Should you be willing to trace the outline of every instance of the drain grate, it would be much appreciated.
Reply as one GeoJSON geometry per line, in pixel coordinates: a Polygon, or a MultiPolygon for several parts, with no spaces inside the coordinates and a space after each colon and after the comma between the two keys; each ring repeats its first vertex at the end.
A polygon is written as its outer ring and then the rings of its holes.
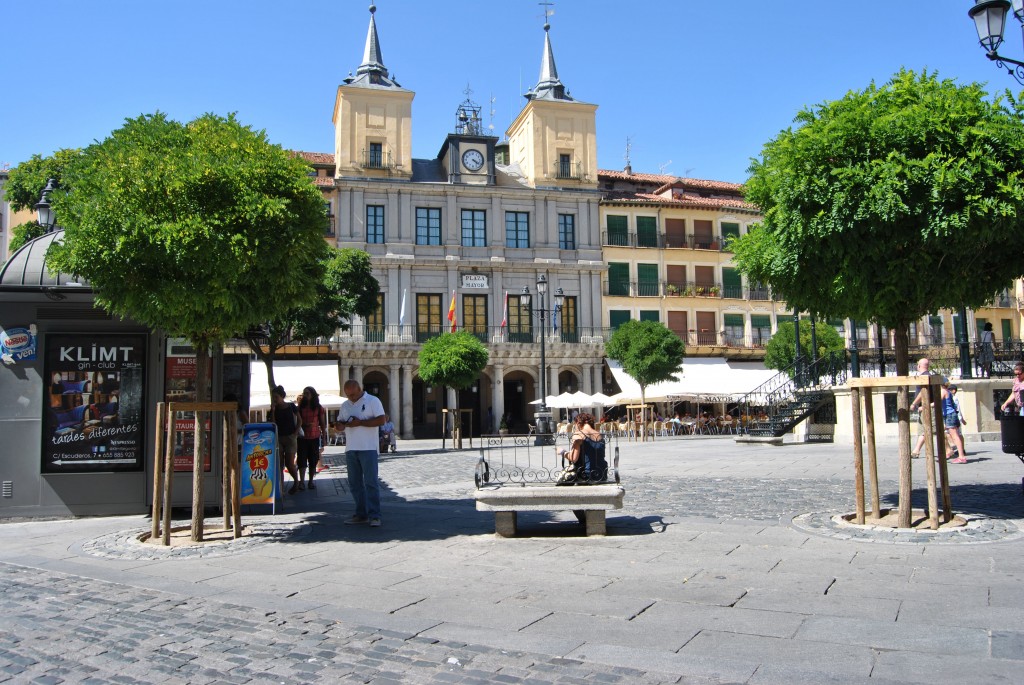
{"type": "Polygon", "coordinates": [[[13,496],[13,481],[2,481],[2,497],[9,498],[13,496]]]}

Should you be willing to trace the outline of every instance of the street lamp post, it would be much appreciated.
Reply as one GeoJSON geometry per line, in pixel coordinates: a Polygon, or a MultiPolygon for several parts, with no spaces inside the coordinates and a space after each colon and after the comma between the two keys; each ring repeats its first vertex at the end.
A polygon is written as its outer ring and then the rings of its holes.
{"type": "Polygon", "coordinates": [[[56,183],[54,179],[49,178],[42,192],[39,201],[34,205],[37,215],[37,223],[48,232],[54,230],[56,225],[55,214],[50,204],[49,199],[50,194],[56,189],[56,183]]]}
{"type": "MultiPolygon", "coordinates": [[[[537,289],[540,299],[540,307],[531,309],[531,297],[528,285],[523,287],[520,303],[522,310],[538,315],[540,319],[540,399],[539,410],[535,412],[537,428],[537,434],[535,440],[536,445],[554,444],[554,440],[550,413],[546,405],[547,388],[546,377],[546,337],[545,324],[547,315],[549,311],[546,307],[547,280],[545,274],[540,274],[537,281],[537,289]]],[[[554,293],[555,305],[554,312],[560,311],[564,297],[562,289],[558,287],[554,293]]]]}
{"type": "Polygon", "coordinates": [[[969,15],[975,22],[980,44],[985,51],[988,58],[996,63],[998,67],[1003,68],[1020,83],[1024,86],[1024,62],[1002,56],[997,51],[1003,41],[1003,36],[1008,11],[1012,8],[1014,17],[1024,26],[1024,0],[979,0],[969,11],[969,15]]]}

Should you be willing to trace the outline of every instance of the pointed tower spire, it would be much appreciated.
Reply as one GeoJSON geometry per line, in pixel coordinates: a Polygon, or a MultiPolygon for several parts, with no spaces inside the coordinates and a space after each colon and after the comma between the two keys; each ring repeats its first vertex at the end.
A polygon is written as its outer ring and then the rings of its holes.
{"type": "MultiPolygon", "coordinates": [[[[538,83],[524,96],[530,99],[548,99],[572,101],[572,97],[568,95],[564,86],[558,76],[549,34],[551,24],[546,21],[543,28],[545,32],[544,51],[542,57],[540,73],[538,83]]],[[[554,12],[545,8],[545,20],[554,12]]],[[[548,2],[541,2],[542,6],[553,4],[548,2]]]]}
{"type": "Polygon", "coordinates": [[[377,7],[372,3],[369,7],[370,19],[362,62],[356,72],[356,76],[344,79],[344,83],[352,85],[369,85],[387,87],[400,87],[398,83],[393,79],[384,65],[374,15],[377,7]]]}

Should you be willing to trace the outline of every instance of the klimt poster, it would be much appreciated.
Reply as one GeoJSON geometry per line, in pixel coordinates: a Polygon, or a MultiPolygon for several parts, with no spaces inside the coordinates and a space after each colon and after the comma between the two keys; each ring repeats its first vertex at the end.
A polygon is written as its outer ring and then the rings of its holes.
{"type": "Polygon", "coordinates": [[[145,384],[146,335],[85,334],[47,334],[44,379],[47,384],[43,431],[42,470],[48,473],[103,471],[135,471],[144,469],[145,430],[143,405],[145,384]]]}

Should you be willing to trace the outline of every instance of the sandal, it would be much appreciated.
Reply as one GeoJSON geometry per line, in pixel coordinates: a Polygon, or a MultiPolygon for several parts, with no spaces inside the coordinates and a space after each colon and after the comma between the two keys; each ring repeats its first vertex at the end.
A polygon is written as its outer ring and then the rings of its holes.
{"type": "Polygon", "coordinates": [[[912,450],[911,454],[911,458],[913,459],[917,459],[920,458],[920,452],[913,452],[912,450]]]}
{"type": "Polygon", "coordinates": [[[947,463],[963,464],[967,463],[967,459],[964,457],[960,457],[955,459],[949,460],[949,462],[947,463]]]}

